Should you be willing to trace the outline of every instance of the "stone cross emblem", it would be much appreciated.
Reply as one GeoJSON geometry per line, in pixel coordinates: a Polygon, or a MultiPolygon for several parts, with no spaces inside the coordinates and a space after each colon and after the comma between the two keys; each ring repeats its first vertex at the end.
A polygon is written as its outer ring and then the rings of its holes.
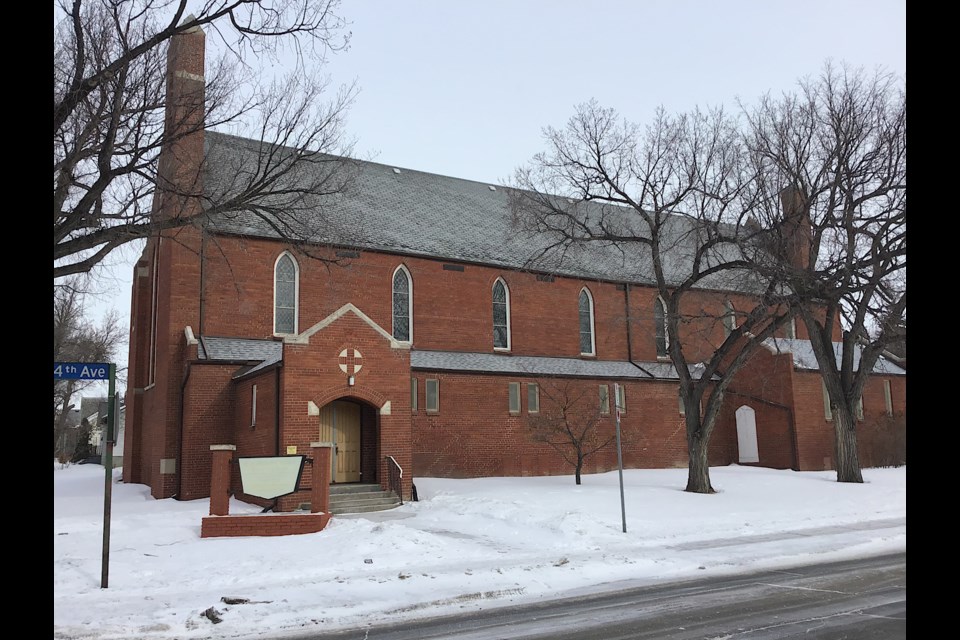
{"type": "Polygon", "coordinates": [[[356,375],[362,369],[362,356],[358,349],[344,349],[339,355],[339,368],[347,375],[352,376],[356,375]]]}

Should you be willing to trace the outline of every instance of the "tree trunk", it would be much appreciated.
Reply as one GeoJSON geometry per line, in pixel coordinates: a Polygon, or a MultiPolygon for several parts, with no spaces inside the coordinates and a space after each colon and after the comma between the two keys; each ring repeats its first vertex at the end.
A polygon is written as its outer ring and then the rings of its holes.
{"type": "Polygon", "coordinates": [[[59,413],[55,418],[54,443],[54,457],[65,452],[59,450],[61,436],[65,431],[67,427],[67,421],[70,409],[70,402],[74,394],[75,380],[68,380],[61,394],[61,404],[59,409],[59,413]]]}
{"type": "Polygon", "coordinates": [[[688,436],[688,453],[689,457],[688,472],[688,481],[684,491],[698,493],[715,493],[711,485],[709,476],[708,453],[707,443],[698,432],[688,436]]]}
{"type": "Polygon", "coordinates": [[[837,478],[837,482],[863,483],[859,459],[856,429],[856,420],[854,412],[850,407],[839,407],[834,407],[833,416],[835,435],[835,451],[837,478]]]}
{"type": "Polygon", "coordinates": [[[578,458],[575,473],[575,477],[576,485],[581,485],[581,472],[583,464],[583,457],[578,456],[578,458]]]}

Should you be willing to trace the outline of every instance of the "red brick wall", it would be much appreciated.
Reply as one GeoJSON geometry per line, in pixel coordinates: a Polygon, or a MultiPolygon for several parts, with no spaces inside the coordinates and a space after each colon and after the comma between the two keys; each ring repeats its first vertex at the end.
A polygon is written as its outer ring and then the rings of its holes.
{"type": "Polygon", "coordinates": [[[191,365],[188,383],[184,396],[183,445],[178,467],[182,478],[178,499],[191,500],[209,496],[212,465],[211,445],[234,444],[235,432],[234,425],[235,407],[234,387],[230,378],[237,369],[236,365],[201,364],[191,365]]]}
{"type": "MultiPolygon", "coordinates": [[[[441,260],[404,257],[365,251],[357,258],[344,259],[343,266],[330,266],[294,253],[299,269],[299,332],[307,329],[347,303],[352,303],[388,332],[392,332],[392,276],[401,263],[409,271],[413,285],[413,345],[415,349],[484,352],[493,352],[492,286],[501,277],[509,288],[512,354],[580,357],[578,303],[580,290],[587,286],[594,300],[596,357],[602,360],[628,360],[625,294],[616,284],[571,278],[555,278],[553,282],[538,280],[535,274],[498,268],[466,264],[461,271],[445,270],[441,260]]],[[[273,273],[276,260],[287,248],[279,241],[219,238],[214,249],[210,244],[204,265],[204,331],[206,335],[270,338],[273,334],[273,273]]],[[[715,316],[683,323],[682,330],[690,342],[697,341],[702,347],[688,351],[692,359],[708,353],[709,346],[723,341],[723,329],[718,319],[723,313],[723,302],[730,298],[740,312],[750,308],[746,297],[705,292],[685,299],[682,312],[690,317],[715,316]]],[[[632,286],[630,293],[632,355],[635,360],[656,361],[652,307],[657,296],[653,288],[632,286]]],[[[335,257],[333,251],[321,251],[322,256],[335,257]]]]}
{"type": "MultiPolygon", "coordinates": [[[[310,444],[319,440],[319,418],[308,411],[310,401],[318,408],[338,399],[353,400],[372,407],[363,413],[366,418],[376,414],[378,425],[363,426],[362,441],[366,444],[370,438],[378,439],[377,467],[375,477],[385,489],[388,477],[383,456],[392,455],[405,470],[411,468],[409,381],[409,349],[391,347],[391,342],[351,311],[311,336],[308,344],[284,343],[284,364],[282,368],[281,450],[285,452],[287,446],[297,446],[297,453],[310,453],[310,444]],[[347,376],[340,368],[339,355],[344,349],[359,350],[362,355],[362,368],[355,376],[355,384],[349,387],[347,376]],[[383,408],[390,402],[388,413],[383,408]]],[[[283,504],[308,501],[308,494],[287,499],[283,504]]],[[[407,496],[410,490],[410,475],[406,473],[404,491],[407,496]]],[[[367,469],[362,480],[367,481],[367,469]]]]}
{"type": "Polygon", "coordinates": [[[862,467],[886,466],[892,464],[905,463],[906,433],[906,376],[881,376],[877,375],[869,380],[863,392],[863,400],[864,420],[857,422],[858,448],[862,467]],[[892,415],[887,414],[884,386],[885,379],[890,382],[892,406],[892,415]]]}
{"type": "Polygon", "coordinates": [[[834,435],[833,424],[825,419],[822,385],[822,381],[819,372],[797,371],[794,375],[794,388],[795,410],[800,467],[801,470],[826,470],[834,468],[834,435]]]}
{"type": "MultiPolygon", "coordinates": [[[[575,471],[550,444],[532,441],[528,426],[527,383],[554,384],[548,379],[519,376],[500,376],[414,371],[418,381],[419,409],[413,416],[414,476],[464,477],[571,474],[575,471]],[[439,380],[439,413],[425,412],[425,382],[428,377],[439,380]],[[520,415],[511,415],[508,403],[508,382],[522,382],[520,415]]],[[[624,466],[628,468],[658,468],[687,466],[685,425],[679,411],[677,383],[665,381],[626,382],[626,411],[621,418],[621,435],[624,466]]],[[[592,473],[617,469],[616,442],[587,458],[585,472],[592,473]]],[[[599,384],[607,384],[613,398],[613,380],[576,381],[575,386],[585,391],[585,397],[599,403],[599,384]]],[[[610,436],[615,436],[615,416],[602,417],[597,428],[610,436]]],[[[711,450],[711,464],[729,464],[729,453],[720,448],[711,450]]],[[[545,412],[549,401],[541,391],[541,406],[545,412]]]]}
{"type": "MultiPolygon", "coordinates": [[[[577,301],[582,286],[588,286],[594,299],[597,358],[623,360],[627,358],[625,292],[613,284],[558,278],[548,283],[531,274],[465,264],[463,272],[444,270],[441,261],[364,252],[342,266],[330,266],[299,256],[299,331],[303,332],[350,301],[387,331],[391,329],[391,278],[398,264],[405,264],[413,280],[414,343],[416,348],[492,352],[492,316],[490,294],[495,279],[502,276],[510,288],[512,353],[579,357],[577,301]]],[[[281,454],[292,444],[303,450],[318,437],[316,417],[306,415],[306,401],[313,400],[319,406],[340,397],[357,399],[377,409],[389,398],[394,415],[380,417],[379,439],[365,439],[365,461],[388,455],[406,459],[405,469],[414,459],[401,434],[410,431],[409,419],[396,417],[401,404],[409,414],[409,351],[390,348],[387,339],[351,313],[312,337],[308,345],[285,343],[281,416],[281,454]],[[335,356],[344,348],[359,348],[367,363],[387,364],[372,375],[369,368],[358,376],[356,388],[348,388],[335,356]]],[[[517,419],[507,416],[502,426],[495,419],[505,407],[489,405],[487,385],[494,381],[505,404],[506,378],[462,377],[473,382],[453,385],[475,424],[468,437],[460,434],[445,416],[426,416],[422,405],[414,418],[417,473],[480,475],[563,472],[565,465],[549,446],[518,439],[517,419]],[[469,462],[461,451],[452,456],[445,451],[465,440],[470,442],[469,462]],[[505,441],[523,453],[498,453],[505,441]],[[436,437],[419,434],[446,428],[436,437]]],[[[223,238],[205,257],[203,332],[207,335],[272,338],[273,267],[284,246],[280,242],[223,238]]],[[[656,418],[634,427],[626,416],[623,429],[636,428],[637,448],[625,447],[625,465],[649,467],[686,465],[686,447],[682,420],[677,409],[675,383],[644,383],[641,395],[657,398],[650,408],[656,418]]],[[[197,270],[176,268],[176,279],[166,270],[160,285],[179,291],[177,319],[163,336],[169,353],[157,379],[164,384],[183,353],[183,325],[200,325],[197,288],[191,281],[197,270]]],[[[746,402],[757,411],[761,464],[786,468],[793,463],[792,438],[787,412],[768,404],[746,402]]],[[[653,306],[656,295],[651,288],[631,287],[632,357],[640,361],[656,359],[653,335],[653,306]]],[[[737,461],[735,409],[729,398],[711,442],[711,463],[724,464],[737,461]]],[[[790,372],[781,367],[759,376],[762,367],[749,366],[754,382],[742,381],[736,390],[777,403],[791,404],[791,393],[755,387],[779,379],[788,389],[790,372]]],[[[723,327],[715,317],[684,324],[684,330],[702,346],[702,354],[723,338],[723,327]]],[[[689,315],[722,315],[726,294],[705,293],[687,300],[683,312],[689,315]]],[[[237,391],[236,424],[249,421],[249,383],[245,381],[237,391]]],[[[616,457],[603,453],[587,461],[592,469],[614,468],[616,457]]],[[[143,405],[153,415],[160,416],[159,400],[147,392],[143,405]]],[[[253,452],[270,448],[263,442],[243,442],[237,431],[237,444],[253,452]]],[[[171,385],[163,411],[175,407],[179,387],[171,385]]],[[[364,475],[386,482],[382,463],[374,470],[364,467],[364,475]]],[[[167,439],[149,444],[150,452],[171,450],[167,439]]],[[[740,312],[749,308],[747,299],[734,297],[734,305],[740,312]]],[[[189,258],[183,253],[166,257],[176,266],[189,258]]],[[[424,375],[419,375],[422,397],[424,375]]]]}
{"type": "Polygon", "coordinates": [[[736,373],[727,393],[722,411],[722,421],[732,432],[734,447],[733,461],[738,463],[739,457],[737,442],[735,411],[741,406],[750,406],[755,412],[759,461],[758,466],[777,468],[795,468],[797,464],[794,433],[794,413],[792,409],[794,402],[792,354],[787,353],[775,354],[764,348],[759,348],[744,367],[736,373]]]}
{"type": "MultiPolygon", "coordinates": [[[[278,452],[278,446],[276,420],[277,413],[277,368],[272,368],[252,378],[248,378],[230,385],[233,396],[234,414],[230,423],[232,434],[230,441],[224,444],[236,444],[238,456],[268,456],[283,455],[283,451],[278,452]],[[252,387],[257,385],[257,418],[255,426],[251,426],[252,387]]],[[[238,499],[265,506],[271,502],[244,495],[238,469],[235,468],[232,477],[231,489],[238,499]]]]}

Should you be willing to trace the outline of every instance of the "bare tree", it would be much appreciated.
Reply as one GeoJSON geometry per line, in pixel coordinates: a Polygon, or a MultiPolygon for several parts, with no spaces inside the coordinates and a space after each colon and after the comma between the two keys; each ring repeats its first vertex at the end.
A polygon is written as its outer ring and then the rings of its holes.
{"type": "Polygon", "coordinates": [[[343,117],[355,94],[354,86],[343,87],[331,95],[330,81],[319,71],[327,55],[348,45],[344,19],[338,13],[339,0],[123,0],[59,0],[55,3],[54,92],[54,279],[90,271],[111,252],[125,244],[231,212],[250,211],[295,240],[302,227],[289,223],[303,207],[342,189],[329,154],[345,154],[351,148],[343,133],[343,117]],[[160,167],[161,150],[175,156],[178,143],[208,128],[243,133],[263,144],[256,161],[232,175],[231,183],[204,190],[202,166],[195,165],[195,176],[171,175],[160,167]],[[167,105],[173,96],[167,76],[167,52],[178,38],[200,33],[218,36],[223,53],[191,73],[184,72],[172,81],[200,81],[196,100],[167,105]],[[283,53],[292,53],[297,64],[284,79],[262,81],[264,69],[276,64],[283,53]],[[162,217],[151,215],[156,194],[170,193],[185,202],[181,210],[162,217]]]}
{"type": "Polygon", "coordinates": [[[535,156],[532,162],[516,171],[510,202],[518,228],[550,242],[529,259],[530,265],[549,269],[596,246],[619,251],[623,261],[618,265],[627,283],[650,283],[662,302],[663,321],[657,323],[658,341],[679,375],[680,392],[685,407],[689,468],[686,491],[712,494],[708,462],[708,445],[729,381],[763,340],[789,319],[790,311],[775,280],[750,273],[751,251],[761,250],[757,237],[767,231],[748,222],[755,194],[737,124],[720,109],[670,116],[660,109],[651,125],[643,129],[620,118],[614,111],[590,102],[579,107],[564,129],[547,128],[544,132],[548,150],[535,156]],[[723,314],[703,306],[704,289],[743,291],[751,295],[752,306],[739,312],[737,327],[725,334],[715,329],[723,314]]]}
{"type": "MultiPolygon", "coordinates": [[[[773,266],[784,270],[781,277],[802,302],[798,313],[807,329],[830,400],[835,438],[837,481],[862,482],[856,432],[856,408],[867,381],[883,352],[906,337],[906,141],[905,90],[900,79],[886,72],[871,73],[827,63],[819,77],[799,81],[799,91],[776,98],[768,96],[746,111],[748,146],[758,170],[758,189],[770,194],[789,186],[793,195],[790,206],[794,219],[803,219],[809,233],[795,249],[795,259],[773,266]],[[833,329],[839,324],[843,330],[841,343],[833,343],[833,329]]],[[[761,223],[770,228],[784,227],[783,213],[773,208],[760,208],[761,223]]]]}
{"type": "MultiPolygon", "coordinates": [[[[75,362],[111,362],[117,351],[125,342],[124,330],[116,313],[107,314],[99,324],[93,324],[84,319],[84,287],[80,277],[75,276],[62,282],[54,288],[53,321],[54,361],[75,362]]],[[[54,453],[57,454],[62,435],[68,427],[68,418],[74,397],[93,383],[89,381],[55,380],[53,385],[54,453]]]]}
{"type": "Polygon", "coordinates": [[[575,468],[575,483],[581,485],[581,474],[586,458],[611,444],[615,438],[615,433],[600,433],[602,415],[595,387],[577,384],[570,380],[539,380],[537,386],[539,397],[539,413],[529,416],[528,423],[529,433],[534,440],[548,444],[561,455],[566,462],[575,468]]]}

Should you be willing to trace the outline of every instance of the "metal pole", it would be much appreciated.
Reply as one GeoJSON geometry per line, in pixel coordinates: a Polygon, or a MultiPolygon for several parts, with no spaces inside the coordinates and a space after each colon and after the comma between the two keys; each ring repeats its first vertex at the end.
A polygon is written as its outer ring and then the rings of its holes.
{"type": "Polygon", "coordinates": [[[627,533],[625,514],[625,506],[623,482],[623,472],[620,423],[621,411],[619,400],[621,396],[619,389],[619,384],[615,383],[614,388],[615,394],[616,416],[616,436],[618,460],[620,494],[622,523],[622,532],[627,533]]]}
{"type": "Polygon", "coordinates": [[[107,427],[107,436],[105,452],[101,460],[105,469],[103,537],[102,560],[101,588],[108,588],[109,558],[110,526],[112,490],[112,456],[114,441],[115,399],[115,383],[116,365],[111,363],[109,367],[107,427]]]}

